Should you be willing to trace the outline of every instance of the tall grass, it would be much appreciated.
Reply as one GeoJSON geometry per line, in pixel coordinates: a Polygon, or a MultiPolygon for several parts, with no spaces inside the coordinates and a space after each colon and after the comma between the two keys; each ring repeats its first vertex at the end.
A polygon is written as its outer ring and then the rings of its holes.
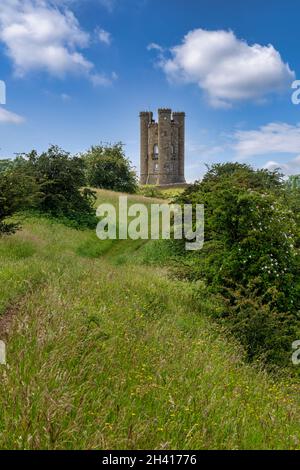
{"type": "Polygon", "coordinates": [[[210,299],[204,297],[195,308],[190,285],[184,282],[169,279],[157,265],[153,247],[128,240],[116,242],[102,250],[101,243],[91,231],[77,231],[41,218],[25,221],[23,230],[12,237],[0,240],[1,283],[0,302],[2,313],[13,305],[17,308],[6,342],[8,366],[0,366],[0,449],[167,449],[294,449],[300,446],[299,396],[295,384],[272,378],[263,371],[245,364],[242,350],[227,333],[214,325],[204,312],[214,307],[210,299]]]}

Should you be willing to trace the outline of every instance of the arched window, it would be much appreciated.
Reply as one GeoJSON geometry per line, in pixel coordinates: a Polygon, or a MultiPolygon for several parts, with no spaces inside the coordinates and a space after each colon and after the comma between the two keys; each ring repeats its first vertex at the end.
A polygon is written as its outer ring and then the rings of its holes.
{"type": "Polygon", "coordinates": [[[155,144],[153,148],[153,157],[154,159],[158,159],[159,154],[158,145],[159,144],[155,144]]]}

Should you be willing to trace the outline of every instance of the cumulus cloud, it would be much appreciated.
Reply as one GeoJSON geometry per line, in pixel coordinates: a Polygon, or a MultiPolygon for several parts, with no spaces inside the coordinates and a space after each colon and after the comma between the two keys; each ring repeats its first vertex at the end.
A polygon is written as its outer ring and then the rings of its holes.
{"type": "Polygon", "coordinates": [[[300,150],[300,124],[294,125],[290,125],[286,123],[270,123],[255,130],[240,130],[234,133],[234,143],[233,147],[236,153],[239,158],[246,158],[261,155],[284,153],[285,154],[298,154],[300,150]]]}
{"type": "Polygon", "coordinates": [[[171,57],[160,58],[159,64],[170,81],[197,84],[208,96],[211,105],[218,107],[227,107],[237,102],[247,100],[262,101],[269,94],[281,92],[287,88],[295,78],[295,74],[290,68],[288,64],[283,62],[279,52],[271,45],[264,46],[257,44],[249,45],[246,41],[238,39],[232,31],[217,30],[209,31],[202,29],[195,29],[186,35],[181,44],[175,46],[170,49],[171,57]]]}
{"type": "Polygon", "coordinates": [[[71,10],[67,8],[60,9],[50,0],[12,0],[0,4],[0,39],[5,45],[7,54],[13,62],[15,74],[22,77],[30,71],[42,70],[59,77],[63,76],[68,72],[85,74],[87,78],[93,79],[95,73],[93,64],[80,51],[90,45],[90,35],[81,28],[77,19],[71,10]]]}
{"type": "Polygon", "coordinates": [[[4,124],[8,123],[9,124],[20,124],[24,122],[26,120],[21,116],[19,115],[9,111],[1,107],[0,108],[0,123],[4,124]]]}
{"type": "Polygon", "coordinates": [[[67,71],[80,70],[90,71],[93,66],[76,48],[87,47],[89,40],[89,35],[82,31],[76,18],[70,10],[60,11],[41,0],[13,0],[0,5],[0,21],[1,27],[0,38],[6,46],[8,56],[13,60],[16,75],[23,75],[31,70],[42,68],[55,75],[61,75],[67,71]]]}

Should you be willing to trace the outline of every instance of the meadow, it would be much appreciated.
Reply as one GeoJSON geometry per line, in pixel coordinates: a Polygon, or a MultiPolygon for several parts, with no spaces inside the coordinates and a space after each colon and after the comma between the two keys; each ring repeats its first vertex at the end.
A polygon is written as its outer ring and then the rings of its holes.
{"type": "MultiPolygon", "coordinates": [[[[26,215],[22,221],[22,229],[15,234],[0,238],[0,337],[7,345],[7,366],[0,366],[0,449],[300,449],[300,406],[299,385],[291,378],[270,375],[257,364],[247,364],[241,347],[226,330],[211,319],[209,314],[216,306],[209,294],[195,303],[191,283],[173,277],[166,262],[168,256],[162,243],[142,240],[100,241],[93,230],[76,230],[48,218],[26,215]]],[[[118,194],[111,191],[97,191],[97,202],[117,203],[118,194]]],[[[130,196],[131,202],[152,201],[142,196],[130,196]]]]}

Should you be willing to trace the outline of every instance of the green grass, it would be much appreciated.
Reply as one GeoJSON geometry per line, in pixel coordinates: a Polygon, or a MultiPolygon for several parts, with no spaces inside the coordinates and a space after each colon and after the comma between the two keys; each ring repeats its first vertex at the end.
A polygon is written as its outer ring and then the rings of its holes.
{"type": "Polygon", "coordinates": [[[147,198],[152,197],[159,197],[159,198],[171,200],[182,193],[185,189],[181,186],[177,187],[178,186],[173,186],[169,188],[161,188],[154,185],[142,185],[140,186],[139,187],[139,193],[142,195],[146,196],[147,198]]]}
{"type": "MultiPolygon", "coordinates": [[[[111,243],[100,242],[92,231],[77,231],[42,218],[27,218],[22,230],[12,237],[0,239],[0,314],[12,308],[15,312],[9,334],[6,338],[8,367],[0,366],[0,448],[9,449],[182,449],[294,449],[300,447],[299,395],[296,383],[287,383],[243,362],[243,353],[233,339],[210,320],[206,312],[213,307],[212,299],[204,297],[197,309],[193,303],[192,288],[185,282],[169,279],[159,264],[168,261],[164,243],[125,240],[111,243]]],[[[98,200],[116,201],[116,194],[98,192],[98,200]]]]}

